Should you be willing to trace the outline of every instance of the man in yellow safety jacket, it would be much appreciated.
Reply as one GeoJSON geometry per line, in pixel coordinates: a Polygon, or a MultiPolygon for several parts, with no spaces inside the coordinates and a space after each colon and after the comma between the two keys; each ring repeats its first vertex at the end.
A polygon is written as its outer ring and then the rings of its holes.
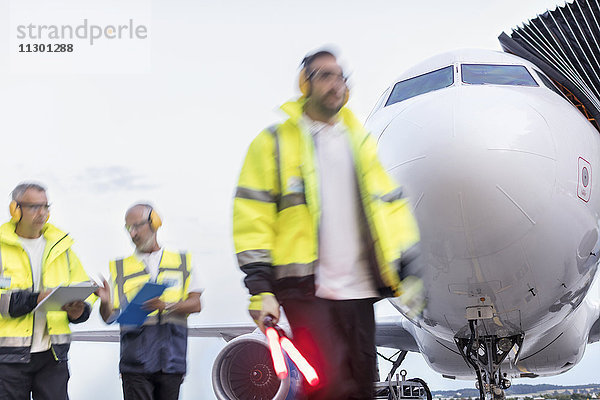
{"type": "Polygon", "coordinates": [[[128,210],[125,217],[126,227],[136,248],[135,253],[127,258],[110,261],[111,284],[105,281],[97,293],[101,300],[100,313],[104,320],[109,323],[115,320],[145,284],[149,282],[164,284],[166,288],[161,296],[144,302],[144,308],[151,312],[142,326],[130,326],[122,324],[120,337],[121,355],[119,366],[123,386],[124,400],[177,400],[186,369],[187,331],[187,318],[189,314],[199,312],[201,308],[201,291],[198,275],[192,269],[190,254],[185,252],[175,252],[164,249],[157,243],[157,231],[162,223],[156,211],[148,204],[136,204],[128,210]]]}
{"type": "Polygon", "coordinates": [[[10,207],[11,221],[0,226],[0,399],[29,400],[32,394],[34,400],[66,400],[68,376],[67,355],[70,344],[70,334],[69,323],[80,323],[86,321],[90,314],[90,305],[82,301],[66,304],[61,311],[34,311],[38,303],[50,293],[49,288],[90,281],[78,258],[71,248],[74,242],[70,236],[47,222],[49,215],[49,207],[45,188],[35,183],[21,183],[13,191],[10,207]]]}
{"type": "Polygon", "coordinates": [[[303,59],[299,84],[303,96],[280,107],[289,117],[286,121],[261,132],[251,144],[241,171],[234,201],[233,233],[238,262],[251,296],[249,311],[260,329],[264,331],[263,320],[268,314],[277,321],[281,303],[291,326],[295,343],[317,369],[321,383],[314,388],[304,386],[310,399],[372,399],[372,384],[375,379],[375,327],[373,305],[379,298],[405,295],[408,281],[413,282],[410,292],[417,294],[409,299],[419,313],[423,303],[422,284],[415,278],[401,281],[416,261],[419,232],[408,202],[401,189],[387,174],[378,160],[375,142],[345,105],[349,94],[345,76],[333,53],[321,50],[303,59]]]}

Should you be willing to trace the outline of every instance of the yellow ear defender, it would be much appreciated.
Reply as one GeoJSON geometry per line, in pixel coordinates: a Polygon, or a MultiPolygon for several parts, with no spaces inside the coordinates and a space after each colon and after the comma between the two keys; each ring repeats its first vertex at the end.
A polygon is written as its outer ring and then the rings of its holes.
{"type": "Polygon", "coordinates": [[[162,221],[160,217],[156,211],[151,207],[150,208],[150,212],[148,217],[148,221],[152,230],[157,231],[159,227],[163,226],[162,225],[162,221]]]}
{"type": "Polygon", "coordinates": [[[346,86],[346,91],[345,89],[344,99],[342,105],[343,106],[345,106],[349,99],[349,89],[347,85],[346,86]]]}
{"type": "MultiPolygon", "coordinates": [[[[20,204],[18,203],[14,200],[12,200],[9,205],[9,210],[11,217],[11,222],[18,223],[21,221],[22,217],[22,210],[20,204]]],[[[48,213],[45,221],[46,223],[49,219],[50,215],[49,211],[48,213]]]]}
{"type": "Polygon", "coordinates": [[[299,81],[298,83],[300,91],[304,97],[308,97],[308,96],[310,92],[310,80],[306,75],[306,68],[302,68],[299,75],[299,81]]]}
{"type": "Polygon", "coordinates": [[[20,221],[22,217],[22,213],[20,205],[14,200],[12,200],[9,205],[9,210],[11,218],[11,222],[17,223],[20,222],[20,221]]]}
{"type": "MultiPolygon", "coordinates": [[[[310,95],[311,87],[311,82],[310,84],[311,77],[307,75],[306,66],[300,72],[299,76],[299,80],[298,84],[300,91],[304,97],[308,97],[310,95]]],[[[346,87],[342,107],[348,102],[349,98],[349,89],[347,85],[346,87]]]]}

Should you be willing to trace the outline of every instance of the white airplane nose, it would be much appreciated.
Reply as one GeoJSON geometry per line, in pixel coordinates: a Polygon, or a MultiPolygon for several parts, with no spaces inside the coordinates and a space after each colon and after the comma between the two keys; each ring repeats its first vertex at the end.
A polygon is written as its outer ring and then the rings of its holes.
{"type": "MultiPolygon", "coordinates": [[[[556,151],[552,132],[541,113],[529,105],[522,89],[512,90],[500,87],[469,87],[463,86],[432,93],[410,100],[414,102],[397,115],[388,117],[390,121],[379,137],[379,154],[385,166],[409,194],[422,230],[423,242],[431,245],[429,251],[447,258],[468,258],[490,255],[506,247],[527,233],[546,209],[544,201],[553,197],[556,174],[556,151]]],[[[395,112],[391,107],[386,113],[395,112]]]]}

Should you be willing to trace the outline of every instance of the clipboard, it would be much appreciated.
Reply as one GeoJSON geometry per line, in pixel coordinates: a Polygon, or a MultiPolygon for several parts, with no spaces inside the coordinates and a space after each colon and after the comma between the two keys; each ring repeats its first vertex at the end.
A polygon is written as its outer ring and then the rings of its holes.
{"type": "Polygon", "coordinates": [[[120,314],[116,321],[120,324],[125,325],[133,325],[137,326],[142,325],[151,311],[146,310],[142,308],[144,302],[153,298],[160,296],[166,288],[166,285],[149,282],[147,282],[120,314]]]}
{"type": "Polygon", "coordinates": [[[98,289],[98,286],[92,283],[86,282],[69,286],[59,286],[53,289],[51,293],[45,298],[34,308],[33,312],[40,311],[48,312],[51,311],[61,311],[62,306],[73,301],[83,301],[98,289]]]}

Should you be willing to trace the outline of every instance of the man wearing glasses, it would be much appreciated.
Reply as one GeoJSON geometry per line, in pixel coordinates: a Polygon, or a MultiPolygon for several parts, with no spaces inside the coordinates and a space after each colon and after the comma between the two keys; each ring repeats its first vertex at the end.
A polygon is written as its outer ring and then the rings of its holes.
{"type": "MultiPolygon", "coordinates": [[[[281,108],[289,117],[285,122],[261,132],[251,144],[241,171],[234,201],[233,232],[237,258],[251,296],[249,310],[260,329],[264,331],[264,318],[269,315],[277,322],[281,303],[291,327],[294,342],[319,373],[320,383],[314,387],[304,386],[309,399],[372,399],[376,368],[374,302],[382,297],[399,296],[409,291],[400,279],[409,271],[407,265],[416,262],[416,245],[419,240],[418,228],[402,191],[388,176],[378,161],[375,141],[366,132],[351,111],[344,107],[349,95],[346,77],[334,54],[328,51],[320,51],[304,58],[299,83],[302,95],[298,100],[284,104],[281,108]]],[[[420,312],[422,301],[416,301],[415,312],[420,312]]],[[[414,290],[422,297],[423,290],[414,290]]]]}
{"type": "Polygon", "coordinates": [[[80,300],[64,305],[62,311],[33,311],[38,303],[50,293],[48,289],[90,281],[72,247],[74,241],[70,236],[47,222],[49,217],[49,206],[44,186],[33,183],[21,183],[13,190],[10,208],[11,220],[0,227],[0,398],[14,400],[28,400],[32,394],[34,400],[66,400],[68,376],[67,355],[70,344],[70,334],[69,323],[81,323],[87,320],[90,314],[90,305],[80,300]]]}
{"type": "Polygon", "coordinates": [[[119,366],[123,386],[124,400],[177,400],[186,369],[187,329],[187,318],[189,314],[200,312],[201,308],[200,298],[202,290],[199,283],[198,274],[193,271],[191,263],[191,254],[184,252],[175,252],[164,249],[157,243],[157,231],[162,223],[156,211],[148,204],[136,204],[127,211],[125,217],[126,228],[136,248],[135,253],[127,258],[114,260],[110,263],[111,285],[104,280],[102,287],[96,293],[101,299],[100,313],[105,322],[112,323],[146,283],[151,282],[165,285],[166,288],[160,297],[156,297],[145,302],[144,307],[150,314],[142,326],[130,326],[122,324],[120,337],[121,355],[119,366]]]}

